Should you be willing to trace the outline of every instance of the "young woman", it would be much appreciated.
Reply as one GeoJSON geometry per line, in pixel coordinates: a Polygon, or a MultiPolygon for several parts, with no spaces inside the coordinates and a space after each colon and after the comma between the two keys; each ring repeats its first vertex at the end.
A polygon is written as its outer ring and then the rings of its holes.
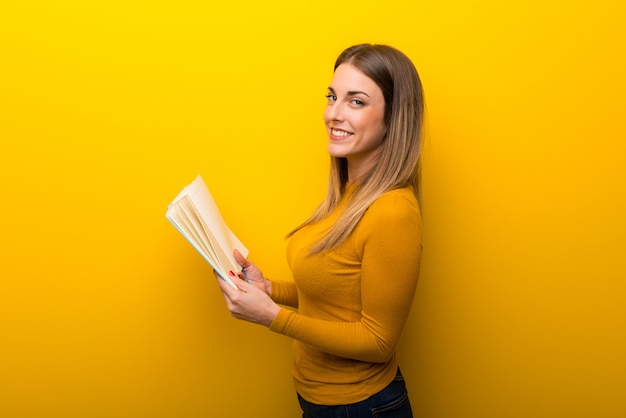
{"type": "Polygon", "coordinates": [[[265,278],[257,266],[236,252],[235,257],[244,269],[248,281],[238,281],[239,292],[218,279],[229,310],[234,317],[264,325],[273,331],[294,338],[294,381],[304,418],[325,417],[411,417],[412,413],[403,379],[398,366],[397,344],[411,307],[418,279],[421,255],[421,220],[419,200],[419,167],[423,110],[422,86],[414,66],[404,54],[390,46],[362,44],[348,48],[337,59],[324,114],[331,165],[327,197],[308,220],[291,232],[287,250],[288,262],[293,274],[294,282],[272,281],[265,278]]]}

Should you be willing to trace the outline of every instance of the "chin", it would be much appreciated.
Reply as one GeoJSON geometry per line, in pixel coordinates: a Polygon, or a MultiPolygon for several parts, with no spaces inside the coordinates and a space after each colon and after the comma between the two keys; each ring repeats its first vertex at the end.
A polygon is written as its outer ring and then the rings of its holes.
{"type": "Polygon", "coordinates": [[[347,155],[349,154],[344,151],[337,150],[336,147],[330,146],[329,146],[327,150],[330,156],[332,157],[339,158],[343,158],[347,157],[347,155]]]}

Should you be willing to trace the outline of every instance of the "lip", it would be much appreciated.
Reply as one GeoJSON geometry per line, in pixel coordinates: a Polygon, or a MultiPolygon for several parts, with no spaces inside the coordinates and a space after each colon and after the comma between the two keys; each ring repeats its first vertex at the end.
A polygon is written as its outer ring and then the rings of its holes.
{"type": "Polygon", "coordinates": [[[329,138],[333,140],[344,140],[354,135],[353,133],[342,129],[337,128],[329,127],[329,138]]]}

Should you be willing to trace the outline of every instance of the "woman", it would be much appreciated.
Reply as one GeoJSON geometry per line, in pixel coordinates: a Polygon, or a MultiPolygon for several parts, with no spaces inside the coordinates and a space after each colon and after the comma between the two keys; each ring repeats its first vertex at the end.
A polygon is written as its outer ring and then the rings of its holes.
{"type": "Polygon", "coordinates": [[[421,83],[413,64],[403,53],[389,46],[363,44],[348,48],[337,59],[324,116],[328,134],[331,166],[327,196],[311,217],[290,234],[287,255],[295,282],[269,281],[256,266],[236,252],[235,257],[244,269],[247,281],[238,281],[239,292],[218,280],[229,309],[234,317],[268,326],[272,331],[294,338],[294,382],[304,417],[412,417],[411,408],[398,364],[397,345],[411,306],[418,278],[421,254],[421,218],[419,204],[419,167],[423,106],[421,83]]]}

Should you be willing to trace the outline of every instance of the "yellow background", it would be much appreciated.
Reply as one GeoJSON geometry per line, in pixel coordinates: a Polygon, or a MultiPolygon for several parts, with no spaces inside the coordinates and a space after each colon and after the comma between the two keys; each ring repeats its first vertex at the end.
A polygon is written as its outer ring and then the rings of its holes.
{"type": "Polygon", "coordinates": [[[168,202],[199,173],[205,177],[226,218],[268,277],[288,278],[283,235],[308,215],[324,194],[327,169],[322,113],[334,58],[346,46],[361,42],[389,43],[406,52],[416,64],[425,86],[428,109],[424,184],[425,252],[416,301],[401,346],[402,362],[416,416],[433,418],[618,417],[626,416],[626,86],[624,1],[370,1],[261,2],[139,1],[1,1],[0,6],[0,417],[296,417],[299,413],[290,378],[290,341],[265,329],[230,318],[208,267],[163,216],[168,202]]]}

